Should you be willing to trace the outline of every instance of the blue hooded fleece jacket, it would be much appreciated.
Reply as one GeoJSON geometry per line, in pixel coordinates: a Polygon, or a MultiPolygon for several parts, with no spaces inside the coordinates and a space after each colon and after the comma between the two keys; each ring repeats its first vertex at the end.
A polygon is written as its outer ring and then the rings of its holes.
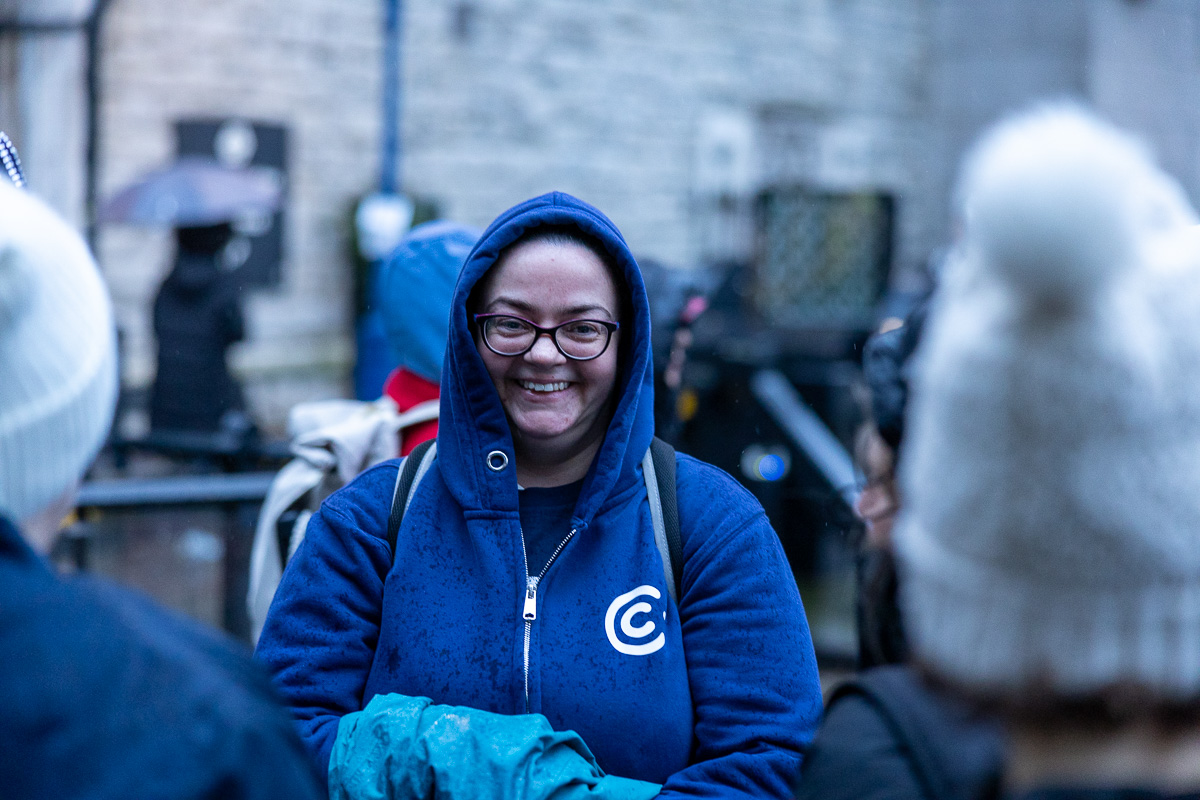
{"type": "Polygon", "coordinates": [[[328,498],[309,523],[305,540],[286,569],[258,647],[319,766],[326,769],[342,715],[363,709],[373,696],[392,692],[506,714],[541,713],[557,731],[576,730],[609,774],[664,784],[663,797],[787,797],[822,710],[816,663],[800,597],[779,541],[758,502],[726,473],[689,457],[678,455],[677,488],[683,544],[682,592],[678,606],[670,599],[640,464],[654,434],[649,306],[639,268],[617,228],[600,211],[566,194],[552,193],[520,204],[501,215],[484,233],[460,273],[451,310],[449,341],[442,376],[437,460],[413,493],[393,556],[386,541],[386,526],[399,461],[384,462],[328,498]],[[528,583],[522,538],[512,436],[502,404],[477,349],[468,318],[469,294],[505,248],[527,230],[542,225],[571,225],[599,240],[622,271],[628,291],[613,417],[584,482],[561,551],[536,587],[534,620],[523,619],[528,583]]]}

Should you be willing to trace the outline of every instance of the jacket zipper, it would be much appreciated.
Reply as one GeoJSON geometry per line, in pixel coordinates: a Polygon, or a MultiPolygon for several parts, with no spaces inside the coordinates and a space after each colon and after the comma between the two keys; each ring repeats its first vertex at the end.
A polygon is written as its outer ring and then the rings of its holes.
{"type": "Polygon", "coordinates": [[[530,648],[532,624],[536,620],[537,608],[537,589],[540,582],[565,546],[577,532],[577,528],[572,527],[564,539],[559,543],[542,569],[537,576],[529,575],[527,556],[524,540],[523,531],[521,531],[521,540],[524,571],[526,578],[526,591],[522,615],[524,622],[524,634],[523,657],[525,713],[530,713],[529,690],[530,648]]]}

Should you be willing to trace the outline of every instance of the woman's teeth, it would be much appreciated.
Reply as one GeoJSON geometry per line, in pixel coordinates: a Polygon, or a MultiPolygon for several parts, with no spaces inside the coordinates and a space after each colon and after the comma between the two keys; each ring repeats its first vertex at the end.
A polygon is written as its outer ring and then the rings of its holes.
{"type": "Polygon", "coordinates": [[[569,386],[569,382],[543,383],[536,383],[528,381],[518,381],[518,384],[525,389],[536,392],[551,392],[564,390],[569,386]]]}

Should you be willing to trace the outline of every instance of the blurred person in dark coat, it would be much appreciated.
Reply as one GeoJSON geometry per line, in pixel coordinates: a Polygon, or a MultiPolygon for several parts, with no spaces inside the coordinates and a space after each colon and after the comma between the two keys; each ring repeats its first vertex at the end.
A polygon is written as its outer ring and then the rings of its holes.
{"type": "Polygon", "coordinates": [[[903,445],[911,361],[920,341],[927,307],[921,302],[899,326],[872,335],[863,351],[863,370],[870,400],[868,418],[857,436],[856,457],[866,478],[855,509],[865,528],[858,559],[857,613],[860,673],[839,686],[829,698],[821,726],[808,755],[796,791],[797,800],[863,800],[885,796],[894,800],[969,800],[993,796],[998,786],[1003,764],[1003,740],[998,723],[960,701],[927,685],[917,669],[908,663],[908,645],[898,601],[899,587],[891,533],[902,503],[895,473],[903,445]]]}
{"type": "Polygon", "coordinates": [[[151,428],[158,430],[217,431],[222,427],[222,418],[231,412],[244,412],[245,404],[241,388],[228,369],[227,352],[230,346],[244,338],[244,319],[233,276],[223,268],[219,258],[232,236],[231,224],[221,223],[212,226],[175,228],[177,253],[173,268],[163,282],[153,304],[153,325],[158,347],[157,370],[151,392],[150,409],[151,428]]]}
{"type": "Polygon", "coordinates": [[[324,781],[310,767],[285,711],[277,706],[268,680],[239,645],[101,580],[57,577],[44,555],[52,547],[59,521],[71,510],[76,486],[110,429],[118,384],[112,311],[104,285],[81,238],[47,207],[23,191],[0,184],[0,463],[0,788],[5,798],[320,798],[324,781]]]}

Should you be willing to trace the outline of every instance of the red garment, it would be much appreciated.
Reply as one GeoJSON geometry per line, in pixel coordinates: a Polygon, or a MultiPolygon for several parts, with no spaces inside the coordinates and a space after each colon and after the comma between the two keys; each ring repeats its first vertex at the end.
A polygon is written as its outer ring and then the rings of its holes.
{"type": "MultiPolygon", "coordinates": [[[[384,384],[384,394],[396,402],[400,411],[405,411],[420,403],[439,397],[439,385],[415,374],[401,367],[397,367],[389,375],[384,384]]],[[[434,419],[403,428],[402,449],[401,455],[407,455],[419,443],[437,437],[438,420],[434,419]]]]}

